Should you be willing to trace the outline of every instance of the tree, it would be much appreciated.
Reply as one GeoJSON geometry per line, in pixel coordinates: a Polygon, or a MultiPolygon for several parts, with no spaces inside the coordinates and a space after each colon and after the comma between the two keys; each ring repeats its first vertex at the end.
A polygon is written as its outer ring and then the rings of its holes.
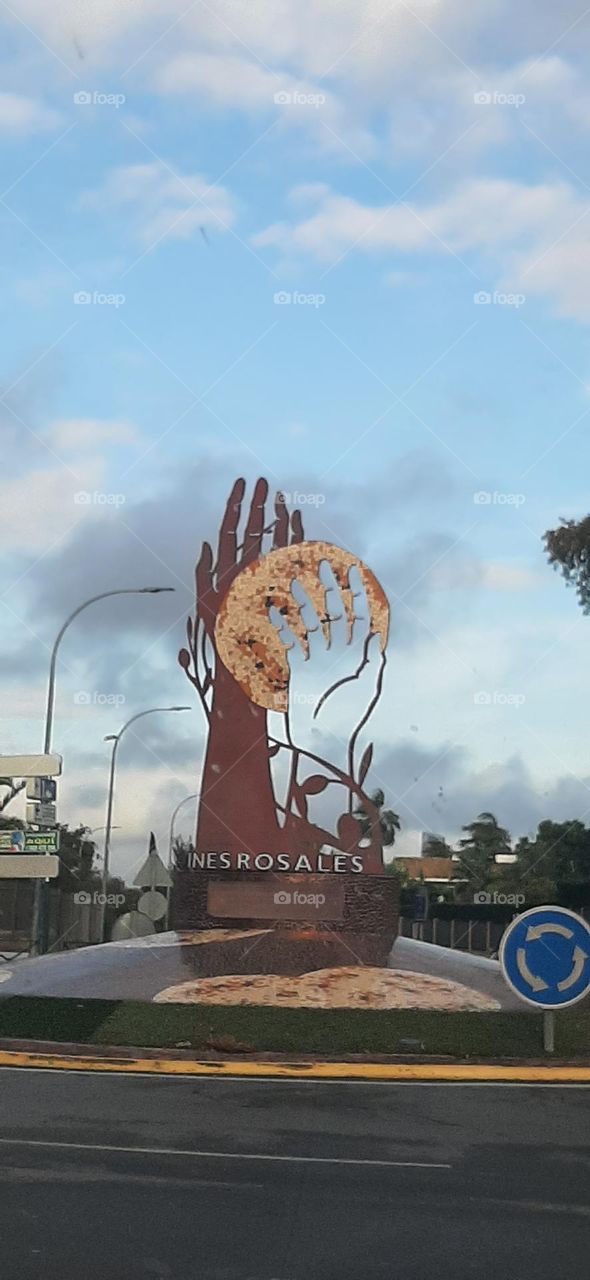
{"type": "MultiPolygon", "coordinates": [[[[15,782],[13,778],[0,777],[0,787],[7,789],[5,794],[0,798],[0,813],[4,810],[13,799],[26,787],[26,781],[15,782]]],[[[16,825],[9,820],[9,825],[16,825]]]]}
{"type": "Polygon", "coordinates": [[[0,812],[0,830],[25,830],[25,823],[20,819],[7,816],[0,812]]]}
{"type": "Polygon", "coordinates": [[[392,876],[399,880],[401,889],[407,889],[418,885],[419,882],[411,878],[402,858],[394,858],[389,862],[385,864],[384,869],[387,874],[392,876]]]}
{"type": "Polygon", "coordinates": [[[432,834],[428,838],[422,851],[423,856],[429,857],[452,858],[454,851],[447,842],[444,837],[432,834]]]}
{"type": "Polygon", "coordinates": [[[590,830],[579,820],[558,823],[545,819],[539,824],[535,839],[531,841],[525,838],[517,845],[518,861],[515,868],[518,872],[520,891],[525,894],[527,901],[557,901],[561,890],[567,886],[590,884],[590,830]]]}
{"type": "Polygon", "coordinates": [[[543,539],[550,564],[561,571],[567,584],[575,587],[579,602],[584,613],[590,613],[590,515],[578,521],[570,520],[562,520],[559,527],[545,532],[543,539]]]}
{"type": "Polygon", "coordinates": [[[173,869],[183,871],[187,870],[189,863],[189,856],[193,851],[194,847],[191,841],[185,839],[179,835],[174,838],[172,849],[172,863],[173,869]]]}
{"type": "Polygon", "coordinates": [[[539,845],[536,839],[532,840],[528,837],[521,837],[515,847],[516,862],[502,867],[499,873],[494,879],[494,887],[500,893],[523,897],[528,905],[539,905],[544,903],[557,901],[557,888],[553,873],[553,863],[548,849],[539,845]]]}
{"type": "Polygon", "coordinates": [[[498,855],[512,853],[509,831],[499,825],[494,814],[484,811],[471,823],[461,829],[468,834],[459,841],[460,852],[459,874],[468,881],[470,888],[478,890],[484,889],[494,875],[493,869],[498,855]]]}
{"type": "MultiPolygon", "coordinates": [[[[373,792],[370,797],[372,803],[378,812],[378,818],[381,841],[384,847],[390,847],[394,844],[396,832],[401,829],[400,817],[392,810],[384,808],[385,799],[384,792],[379,789],[373,792]]],[[[368,838],[371,834],[371,819],[361,804],[354,811],[355,815],[360,823],[363,836],[368,838]]]]}
{"type": "Polygon", "coordinates": [[[59,826],[60,839],[59,848],[60,868],[55,883],[66,893],[74,893],[80,890],[92,886],[97,889],[100,887],[99,875],[93,864],[96,852],[96,843],[91,839],[88,827],[81,825],[70,831],[67,824],[59,826]]]}

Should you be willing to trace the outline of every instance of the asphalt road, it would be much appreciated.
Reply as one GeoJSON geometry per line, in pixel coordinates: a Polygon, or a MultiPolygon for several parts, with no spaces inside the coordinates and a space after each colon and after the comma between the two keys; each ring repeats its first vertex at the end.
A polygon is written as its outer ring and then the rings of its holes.
{"type": "Polygon", "coordinates": [[[587,1280],[590,1233],[589,1092],[583,1087],[413,1085],[183,1079],[62,1073],[4,1069],[0,1071],[0,1274],[3,1280],[436,1280],[587,1280]]]}

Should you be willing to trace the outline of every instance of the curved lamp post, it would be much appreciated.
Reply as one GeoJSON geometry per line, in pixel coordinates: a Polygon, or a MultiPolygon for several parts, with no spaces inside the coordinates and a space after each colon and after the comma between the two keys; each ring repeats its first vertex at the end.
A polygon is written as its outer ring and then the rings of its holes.
{"type": "MultiPolygon", "coordinates": [[[[100,593],[83,602],[66,619],[56,637],[51,654],[44,733],[44,754],[50,754],[51,747],[54,713],[56,672],[58,651],[62,638],[72,622],[81,612],[97,601],[121,594],[156,594],[175,591],[174,587],[163,587],[116,589],[100,593]]],[[[48,880],[41,879],[36,882],[34,904],[34,915],[32,935],[32,954],[45,954],[48,948],[49,932],[49,917],[48,880]]]]}
{"type": "MultiPolygon", "coordinates": [[[[183,798],[177,805],[173,811],[171,816],[169,838],[168,859],[167,868],[169,873],[171,873],[173,856],[174,826],[176,817],[182,807],[189,802],[199,798],[199,793],[194,793],[183,798]]],[[[171,901],[171,887],[168,888],[166,923],[168,927],[169,922],[171,901]]]]}
{"type": "Polygon", "coordinates": [[[183,798],[175,808],[171,816],[169,838],[168,861],[167,867],[170,871],[172,864],[173,843],[174,835],[174,826],[176,817],[182,807],[190,801],[199,798],[199,793],[194,793],[183,798]]]}
{"type": "Polygon", "coordinates": [[[192,710],[191,706],[172,706],[170,707],[155,707],[136,714],[128,720],[117,734],[107,735],[104,740],[113,742],[110,771],[104,847],[102,877],[101,882],[102,898],[100,939],[103,940],[107,885],[109,869],[110,839],[112,828],[112,819],[116,760],[119,743],[123,735],[129,727],[139,719],[157,712],[179,712],[192,710]]]}
{"type": "Polygon", "coordinates": [[[49,679],[46,710],[44,746],[44,753],[50,753],[51,747],[55,694],[56,666],[59,646],[66,630],[77,616],[93,603],[109,597],[124,594],[156,594],[175,591],[174,587],[149,587],[112,590],[95,595],[84,602],[71,613],[62,626],[56,638],[51,655],[49,679]]]}

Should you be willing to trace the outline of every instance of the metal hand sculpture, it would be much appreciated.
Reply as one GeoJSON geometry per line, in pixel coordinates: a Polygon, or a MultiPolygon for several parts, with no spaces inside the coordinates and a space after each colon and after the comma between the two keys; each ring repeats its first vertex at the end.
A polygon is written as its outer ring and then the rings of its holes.
{"type": "Polygon", "coordinates": [[[372,759],[372,745],[367,748],[356,771],[355,752],[357,740],[381,693],[389,619],[387,599],[372,572],[350,553],[325,542],[305,542],[299,511],[290,515],[280,493],[274,501],[274,519],[267,525],[265,515],[268,487],[266,480],[257,481],[241,545],[237,542],[246,482],[237,480],[228,501],[220,530],[216,563],[209,543],[204,543],[196,571],[196,615],[187,625],[188,648],[180,651],[179,661],[198,693],[210,727],[204,764],[196,837],[198,852],[306,853],[312,862],[323,845],[351,855],[359,850],[361,827],[352,814],[355,801],[361,804],[371,823],[369,844],[363,836],[364,869],[379,873],[383,868],[378,814],[362,787],[372,759]],[[346,771],[292,742],[289,717],[289,672],[287,636],[309,656],[309,631],[292,587],[297,581],[313,606],[326,644],[330,644],[332,622],[319,569],[327,561],[338,584],[349,642],[357,619],[350,577],[351,567],[359,572],[369,608],[369,628],[362,661],[355,673],[325,691],[317,712],[339,685],[356,678],[366,664],[369,641],[378,633],[382,659],[375,694],[350,738],[346,771]],[[347,810],[338,820],[335,834],[309,822],[308,800],[331,784],[345,788],[347,810]],[[282,750],[290,756],[287,802],[281,807],[275,796],[270,760],[282,750]],[[274,711],[284,715],[284,738],[269,736],[268,713],[274,711]],[[310,761],[325,771],[299,780],[299,771],[310,761]],[[281,630],[275,628],[270,615],[281,618],[281,630]]]}

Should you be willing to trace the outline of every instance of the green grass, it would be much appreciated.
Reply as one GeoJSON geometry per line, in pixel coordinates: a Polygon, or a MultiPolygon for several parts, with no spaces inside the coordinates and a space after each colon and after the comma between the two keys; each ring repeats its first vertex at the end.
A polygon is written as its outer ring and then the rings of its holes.
{"type": "MultiPolygon", "coordinates": [[[[534,1013],[447,1013],[409,1010],[391,1011],[292,1009],[245,1006],[156,1005],[152,1003],[21,997],[0,998],[0,1038],[65,1041],[87,1044],[160,1048],[173,1047],[180,1041],[188,1041],[195,1050],[204,1049],[208,1040],[230,1037],[261,1052],[336,1056],[355,1054],[377,1055],[413,1052],[400,1042],[409,1039],[421,1042],[425,1056],[532,1058],[542,1056],[542,1016],[534,1013]]],[[[555,1057],[590,1057],[590,1012],[571,1009],[556,1016],[555,1057]]]]}

